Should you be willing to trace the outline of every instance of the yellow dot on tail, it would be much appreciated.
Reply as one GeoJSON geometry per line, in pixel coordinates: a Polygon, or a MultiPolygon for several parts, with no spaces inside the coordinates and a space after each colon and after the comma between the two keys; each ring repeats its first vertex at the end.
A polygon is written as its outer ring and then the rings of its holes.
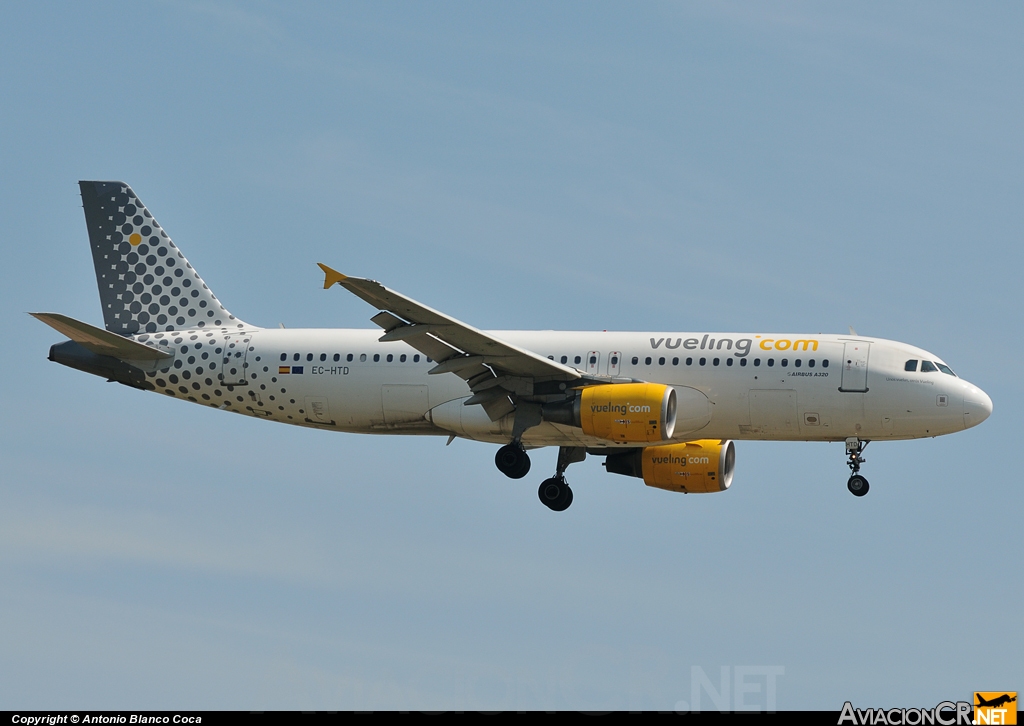
{"type": "Polygon", "coordinates": [[[136,246],[140,244],[142,239],[138,233],[134,233],[130,235],[128,242],[133,246],[136,246]]]}

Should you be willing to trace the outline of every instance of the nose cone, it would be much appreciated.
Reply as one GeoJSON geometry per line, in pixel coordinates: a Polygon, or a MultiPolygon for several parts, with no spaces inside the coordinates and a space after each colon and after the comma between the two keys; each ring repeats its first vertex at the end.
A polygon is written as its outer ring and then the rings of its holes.
{"type": "Polygon", "coordinates": [[[964,420],[965,428],[969,428],[979,424],[988,418],[991,414],[993,409],[993,405],[989,396],[980,389],[974,386],[970,386],[964,393],[964,420]]]}

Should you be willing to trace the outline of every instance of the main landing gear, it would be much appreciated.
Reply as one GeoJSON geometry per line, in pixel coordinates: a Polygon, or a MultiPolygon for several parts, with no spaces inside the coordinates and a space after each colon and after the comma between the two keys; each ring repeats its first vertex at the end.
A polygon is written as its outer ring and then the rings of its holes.
{"type": "MultiPolygon", "coordinates": [[[[538,495],[542,503],[553,511],[563,511],[569,507],[573,500],[573,493],[566,481],[564,472],[571,463],[582,461],[586,456],[586,449],[582,447],[560,447],[554,476],[543,481],[538,489],[538,495]]],[[[514,440],[499,449],[495,457],[495,462],[498,469],[508,477],[516,479],[522,478],[530,471],[530,459],[520,441],[514,440]]]]}
{"type": "Polygon", "coordinates": [[[861,464],[867,461],[860,456],[863,451],[870,442],[866,441],[862,441],[855,437],[851,437],[846,440],[846,449],[849,459],[847,464],[852,472],[847,485],[850,492],[857,497],[862,497],[868,493],[869,489],[869,484],[867,479],[859,474],[861,464]]]}
{"type": "Polygon", "coordinates": [[[518,479],[525,477],[531,468],[531,461],[522,444],[516,440],[501,447],[496,454],[495,463],[498,469],[509,478],[518,479]]]}

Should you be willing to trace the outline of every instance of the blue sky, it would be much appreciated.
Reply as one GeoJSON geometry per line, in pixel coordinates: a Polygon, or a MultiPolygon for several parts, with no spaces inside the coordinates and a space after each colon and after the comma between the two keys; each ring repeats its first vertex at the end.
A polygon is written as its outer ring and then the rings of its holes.
{"type": "MultiPolygon", "coordinates": [[[[1024,13],[1018,5],[933,3],[499,4],[39,3],[6,6],[0,30],[0,217],[3,239],[0,396],[0,708],[673,708],[690,701],[693,676],[752,666],[785,669],[777,681],[777,707],[924,706],[1024,683],[1021,567],[1019,443],[1022,252],[1024,13]],[[316,261],[377,280],[484,329],[847,331],[904,341],[934,351],[993,398],[996,412],[983,426],[948,438],[876,445],[866,453],[871,495],[851,498],[840,445],[739,442],[735,485],[721,496],[674,496],[604,472],[594,458],[570,469],[574,507],[557,517],[537,503],[534,478],[510,482],[493,470],[493,447],[457,440],[344,436],[272,426],[113,385],[44,360],[57,335],[24,312],[55,311],[100,324],[100,311],[77,187],[78,179],[127,180],[233,313],[260,326],[369,327],[370,308],[337,289],[324,293],[316,261]]],[[[767,680],[754,678],[749,704],[765,704],[767,680]]],[[[534,472],[554,467],[554,452],[538,452],[534,472]]]]}

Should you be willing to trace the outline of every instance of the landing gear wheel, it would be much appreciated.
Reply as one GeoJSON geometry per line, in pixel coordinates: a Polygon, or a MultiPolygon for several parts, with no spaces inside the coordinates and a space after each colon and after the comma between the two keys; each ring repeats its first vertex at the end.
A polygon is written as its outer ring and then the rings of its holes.
{"type": "Polygon", "coordinates": [[[869,489],[869,482],[862,476],[855,474],[848,479],[848,490],[854,495],[858,497],[862,497],[868,493],[869,489]]]}
{"type": "Polygon", "coordinates": [[[509,478],[518,479],[525,477],[531,468],[530,458],[521,445],[511,443],[501,447],[496,454],[495,463],[498,469],[509,478]]]}
{"type": "Polygon", "coordinates": [[[554,511],[563,511],[569,507],[573,500],[573,494],[571,489],[563,478],[550,478],[543,481],[540,486],[538,491],[538,495],[542,503],[554,511]]]}

